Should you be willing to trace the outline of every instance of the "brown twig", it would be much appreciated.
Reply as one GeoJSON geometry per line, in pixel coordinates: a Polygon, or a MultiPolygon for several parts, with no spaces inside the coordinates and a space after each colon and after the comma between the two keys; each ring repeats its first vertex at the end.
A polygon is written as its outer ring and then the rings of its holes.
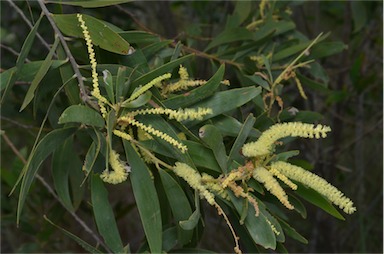
{"type": "MultiPolygon", "coordinates": [[[[102,246],[107,250],[109,250],[109,249],[104,243],[96,234],[96,233],[92,231],[84,221],[72,211],[67,208],[57,195],[50,185],[46,182],[44,178],[42,177],[41,177],[37,172],[36,177],[41,183],[56,200],[60,203],[83,228],[86,232],[90,234],[96,241],[96,242],[102,246]]],[[[27,161],[4,132],[1,135],[7,144],[15,154],[23,163],[23,164],[27,164],[27,161]]]]}
{"type": "MultiPolygon", "coordinates": [[[[0,47],[3,48],[7,50],[14,55],[18,57],[19,57],[20,53],[19,53],[10,47],[7,46],[1,43],[0,42],[0,47]]],[[[27,62],[32,62],[27,58],[24,60],[27,62]]]]}
{"type": "Polygon", "coordinates": [[[51,14],[44,4],[43,0],[38,0],[38,2],[43,12],[47,18],[51,25],[53,29],[59,38],[65,52],[72,66],[73,71],[75,72],[75,77],[76,75],[79,84],[80,94],[81,99],[85,102],[91,102],[91,98],[87,95],[85,87],[83,80],[83,77],[80,72],[79,67],[70,50],[66,42],[64,37],[54,21],[51,16],[51,14]]]}

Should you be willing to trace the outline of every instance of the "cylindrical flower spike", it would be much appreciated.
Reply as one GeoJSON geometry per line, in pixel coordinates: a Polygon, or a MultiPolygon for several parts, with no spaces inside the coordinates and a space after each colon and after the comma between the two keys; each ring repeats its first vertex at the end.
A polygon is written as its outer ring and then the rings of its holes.
{"type": "Polygon", "coordinates": [[[128,175],[128,173],[130,170],[119,158],[119,154],[113,150],[111,150],[109,158],[109,162],[114,172],[110,172],[106,170],[104,170],[100,176],[101,179],[105,182],[113,184],[117,184],[123,182],[127,179],[128,175]]]}
{"type": "Polygon", "coordinates": [[[295,137],[314,138],[326,137],[328,132],[332,130],[327,126],[317,125],[316,128],[313,124],[309,124],[297,122],[291,122],[287,123],[276,124],[272,126],[267,130],[263,132],[257,141],[248,143],[243,146],[242,151],[245,156],[248,157],[264,156],[270,154],[274,151],[274,144],[278,139],[290,136],[295,137]]]}
{"type": "Polygon", "coordinates": [[[264,184],[265,188],[272,194],[278,198],[281,203],[289,209],[294,209],[294,208],[290,203],[288,200],[288,196],[273,176],[271,172],[270,172],[266,169],[262,167],[257,167],[253,172],[253,177],[258,181],[264,184]]]}
{"type": "Polygon", "coordinates": [[[340,191],[329,183],[324,179],[319,176],[312,173],[300,167],[285,162],[279,161],[272,164],[271,167],[277,170],[287,177],[291,179],[302,183],[308,186],[329,199],[333,203],[341,208],[345,213],[350,214],[354,213],[357,209],[353,206],[353,202],[348,198],[340,191]]]}

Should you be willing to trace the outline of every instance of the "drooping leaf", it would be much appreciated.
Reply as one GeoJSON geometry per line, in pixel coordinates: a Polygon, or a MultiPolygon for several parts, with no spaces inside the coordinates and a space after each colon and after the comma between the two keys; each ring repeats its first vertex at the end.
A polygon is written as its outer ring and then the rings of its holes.
{"type": "Polygon", "coordinates": [[[196,209],[187,220],[181,221],[179,223],[180,227],[185,230],[190,230],[194,229],[197,225],[201,217],[200,211],[196,209]]]}
{"type": "Polygon", "coordinates": [[[223,138],[221,133],[220,130],[213,125],[205,125],[199,129],[199,136],[204,142],[213,152],[216,159],[216,160],[220,166],[221,170],[221,172],[226,173],[227,173],[227,157],[224,143],[223,142],[223,138]]]}
{"type": "Polygon", "coordinates": [[[72,105],[64,110],[59,119],[59,124],[69,123],[72,122],[76,122],[84,124],[102,128],[105,126],[105,122],[101,115],[99,113],[92,109],[86,106],[82,105],[72,105]]]}
{"type": "Polygon", "coordinates": [[[162,250],[162,221],[160,211],[160,206],[156,190],[153,182],[149,174],[149,170],[139,155],[128,141],[124,140],[124,147],[127,159],[133,170],[130,174],[130,178],[134,195],[144,230],[151,253],[160,253],[162,250]]]}
{"type": "MultiPolygon", "coordinates": [[[[85,22],[92,40],[92,43],[108,51],[113,52],[118,54],[127,55],[131,54],[133,51],[129,43],[122,38],[119,34],[114,31],[104,22],[88,15],[82,13],[83,19],[85,22]]],[[[59,28],[65,35],[83,38],[83,33],[78,20],[75,14],[53,14],[52,17],[59,28]]]]}
{"type": "Polygon", "coordinates": [[[215,92],[223,78],[225,67],[224,65],[221,65],[217,72],[214,75],[207,83],[200,87],[194,89],[184,94],[178,95],[169,99],[168,99],[163,102],[166,107],[174,109],[183,108],[191,105],[202,100],[215,93],[215,92]]]}
{"type": "Polygon", "coordinates": [[[108,199],[108,193],[99,175],[95,174],[92,176],[91,187],[91,196],[93,212],[94,216],[99,232],[102,236],[106,244],[113,252],[118,253],[123,252],[123,246],[117,226],[114,214],[110,203],[108,199]]]}
{"type": "Polygon", "coordinates": [[[49,133],[39,142],[34,151],[32,151],[24,168],[21,174],[22,179],[19,196],[17,212],[17,222],[19,222],[21,212],[23,208],[27,194],[34,179],[38,170],[45,159],[59,146],[78,129],[72,127],[70,128],[66,128],[54,130],[49,133]]]}
{"type": "Polygon", "coordinates": [[[345,220],[345,219],[332,204],[332,203],[320,194],[314,190],[303,185],[299,183],[296,183],[298,187],[298,188],[295,192],[297,195],[304,199],[320,208],[331,215],[341,220],[345,220]]]}
{"type": "Polygon", "coordinates": [[[253,115],[253,114],[248,115],[248,116],[240,130],[238,135],[230,151],[227,161],[227,165],[231,165],[229,164],[234,160],[240,160],[241,154],[240,152],[241,148],[248,137],[250,132],[252,129],[256,119],[253,115]]]}
{"type": "Polygon", "coordinates": [[[44,215],[44,219],[52,225],[57,228],[66,235],[74,240],[85,250],[90,253],[103,253],[97,249],[86,242],[79,237],[75,235],[61,227],[57,225],[50,220],[44,215]]]}
{"type": "Polygon", "coordinates": [[[55,51],[57,47],[59,42],[59,38],[57,36],[47,56],[43,62],[39,70],[33,80],[27,92],[21,107],[20,110],[21,111],[32,101],[35,92],[42,79],[43,79],[45,75],[48,71],[52,63],[52,58],[55,51]]]}
{"type": "Polygon", "coordinates": [[[285,231],[286,235],[304,244],[308,244],[308,240],[305,238],[300,234],[293,228],[287,223],[285,221],[281,220],[279,220],[279,222],[284,231],[285,231]]]}
{"type": "Polygon", "coordinates": [[[195,104],[190,108],[211,108],[213,112],[203,117],[203,119],[198,121],[197,120],[189,121],[185,121],[185,125],[188,127],[195,125],[200,122],[211,118],[227,112],[231,110],[236,109],[248,102],[257,96],[261,93],[261,88],[249,87],[231,89],[227,91],[218,92],[211,97],[195,104]]]}
{"type": "Polygon", "coordinates": [[[160,170],[159,172],[170,207],[175,220],[177,224],[177,233],[179,241],[183,245],[191,241],[193,231],[189,230],[185,230],[180,226],[178,222],[186,220],[191,216],[192,212],[188,199],[179,184],[164,170],[160,170]]]}

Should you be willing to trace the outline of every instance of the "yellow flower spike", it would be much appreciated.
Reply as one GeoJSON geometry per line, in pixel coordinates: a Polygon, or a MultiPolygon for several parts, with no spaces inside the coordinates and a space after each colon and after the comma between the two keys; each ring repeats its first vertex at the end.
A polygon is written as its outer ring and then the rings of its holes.
{"type": "Polygon", "coordinates": [[[272,167],[271,168],[269,171],[275,176],[283,182],[292,189],[295,190],[297,190],[297,185],[295,184],[291,181],[284,175],[277,170],[276,168],[272,167]]]}
{"type": "Polygon", "coordinates": [[[298,90],[300,94],[303,99],[307,100],[309,98],[306,95],[301,83],[301,82],[297,76],[296,75],[295,73],[294,78],[294,79],[296,83],[298,90]]]}
{"type": "Polygon", "coordinates": [[[123,182],[127,179],[128,175],[128,172],[130,172],[130,168],[125,165],[119,158],[119,154],[113,150],[110,153],[109,158],[109,162],[114,172],[110,172],[106,170],[104,170],[100,176],[101,179],[105,182],[112,184],[117,184],[123,182]]]}
{"type": "Polygon", "coordinates": [[[278,139],[290,136],[295,137],[314,138],[314,137],[318,138],[323,137],[324,139],[327,135],[327,132],[331,131],[331,128],[327,126],[317,125],[316,128],[313,124],[309,124],[298,122],[291,122],[285,123],[276,124],[272,126],[267,130],[263,132],[257,141],[248,143],[243,146],[242,151],[245,156],[248,157],[264,156],[270,154],[274,151],[274,144],[278,139]]]}
{"type": "Polygon", "coordinates": [[[212,114],[212,109],[208,108],[186,109],[181,109],[177,110],[167,109],[159,107],[160,108],[142,109],[130,112],[125,116],[129,116],[133,117],[137,115],[156,114],[163,114],[168,115],[170,119],[174,119],[178,121],[191,120],[202,120],[205,115],[212,114]]]}
{"type": "Polygon", "coordinates": [[[170,73],[166,73],[154,79],[145,85],[138,89],[134,92],[132,94],[128,100],[126,101],[129,102],[134,100],[137,98],[145,92],[154,86],[158,84],[162,81],[171,77],[171,75],[170,73]]]}
{"type": "Polygon", "coordinates": [[[184,163],[176,162],[174,167],[173,169],[176,175],[177,175],[182,178],[194,189],[199,191],[201,197],[205,199],[209,204],[213,206],[215,204],[214,195],[210,192],[207,189],[203,184],[201,175],[195,170],[188,165],[184,163]]]}
{"type": "Polygon", "coordinates": [[[130,117],[120,117],[117,122],[120,122],[127,123],[137,127],[140,128],[148,133],[158,137],[164,140],[177,148],[181,150],[182,153],[185,153],[187,150],[187,146],[184,145],[165,133],[155,129],[151,126],[147,126],[135,120],[134,118],[130,117]]]}
{"type": "Polygon", "coordinates": [[[202,182],[206,188],[214,192],[218,195],[219,195],[224,199],[229,199],[228,195],[224,188],[223,188],[221,184],[219,184],[218,180],[214,178],[211,175],[204,173],[202,175],[202,182]]]}
{"type": "Polygon", "coordinates": [[[279,161],[272,164],[272,167],[276,169],[280,172],[286,176],[291,179],[302,183],[308,186],[329,199],[333,203],[336,205],[346,213],[350,214],[354,213],[357,209],[353,206],[353,202],[348,198],[340,191],[335,187],[319,176],[292,164],[280,161],[279,161]]]}
{"type": "Polygon", "coordinates": [[[276,235],[278,235],[276,236],[280,235],[280,233],[276,228],[269,220],[269,219],[266,218],[267,223],[269,224],[272,230],[275,234],[276,235]]]}
{"type": "Polygon", "coordinates": [[[81,14],[77,14],[77,17],[83,32],[84,38],[86,42],[90,61],[91,65],[92,74],[93,90],[91,93],[98,101],[98,104],[100,108],[100,110],[104,118],[106,117],[107,111],[104,105],[104,104],[108,104],[108,100],[100,94],[97,70],[96,71],[97,64],[93,47],[92,40],[89,33],[88,28],[85,23],[81,14]]]}
{"type": "Polygon", "coordinates": [[[242,172],[236,170],[232,170],[227,177],[225,177],[224,181],[222,183],[222,187],[225,188],[232,182],[233,182],[237,180],[242,176],[242,172]]]}
{"type": "Polygon", "coordinates": [[[178,72],[180,76],[180,79],[183,80],[187,80],[189,79],[189,75],[186,68],[181,65],[180,64],[179,72],[178,72]]]}
{"type": "Polygon", "coordinates": [[[271,172],[270,172],[266,169],[262,167],[258,167],[253,171],[253,175],[254,179],[264,184],[265,188],[272,194],[278,198],[281,203],[289,209],[294,209],[293,205],[290,204],[288,200],[288,196],[287,195],[283,189],[279,184],[275,178],[273,176],[271,172]]]}
{"type": "Polygon", "coordinates": [[[113,133],[117,136],[122,138],[128,141],[129,141],[133,140],[132,136],[127,133],[124,132],[119,130],[113,130],[113,133]]]}

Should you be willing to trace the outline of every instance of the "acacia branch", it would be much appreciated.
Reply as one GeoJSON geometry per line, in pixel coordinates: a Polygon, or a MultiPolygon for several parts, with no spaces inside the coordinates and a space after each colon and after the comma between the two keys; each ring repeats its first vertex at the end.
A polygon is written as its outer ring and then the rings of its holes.
{"type": "MultiPolygon", "coordinates": [[[[97,235],[96,233],[92,231],[84,221],[72,211],[67,208],[57,195],[50,185],[46,182],[44,178],[42,177],[37,173],[36,172],[36,177],[48,191],[71,215],[81,226],[87,232],[96,240],[97,244],[99,244],[105,248],[106,250],[110,250],[109,249],[104,243],[97,235]]],[[[1,135],[7,144],[15,154],[23,163],[24,165],[28,162],[27,161],[4,132],[1,135]]]]}
{"type": "Polygon", "coordinates": [[[43,12],[47,18],[51,25],[53,29],[59,38],[65,52],[72,66],[73,71],[74,71],[77,78],[80,91],[80,96],[83,101],[91,104],[90,101],[90,97],[87,95],[82,76],[79,69],[79,66],[73,56],[66,42],[64,37],[54,21],[51,16],[52,15],[46,7],[43,1],[44,0],[38,0],[38,2],[43,12]]]}

